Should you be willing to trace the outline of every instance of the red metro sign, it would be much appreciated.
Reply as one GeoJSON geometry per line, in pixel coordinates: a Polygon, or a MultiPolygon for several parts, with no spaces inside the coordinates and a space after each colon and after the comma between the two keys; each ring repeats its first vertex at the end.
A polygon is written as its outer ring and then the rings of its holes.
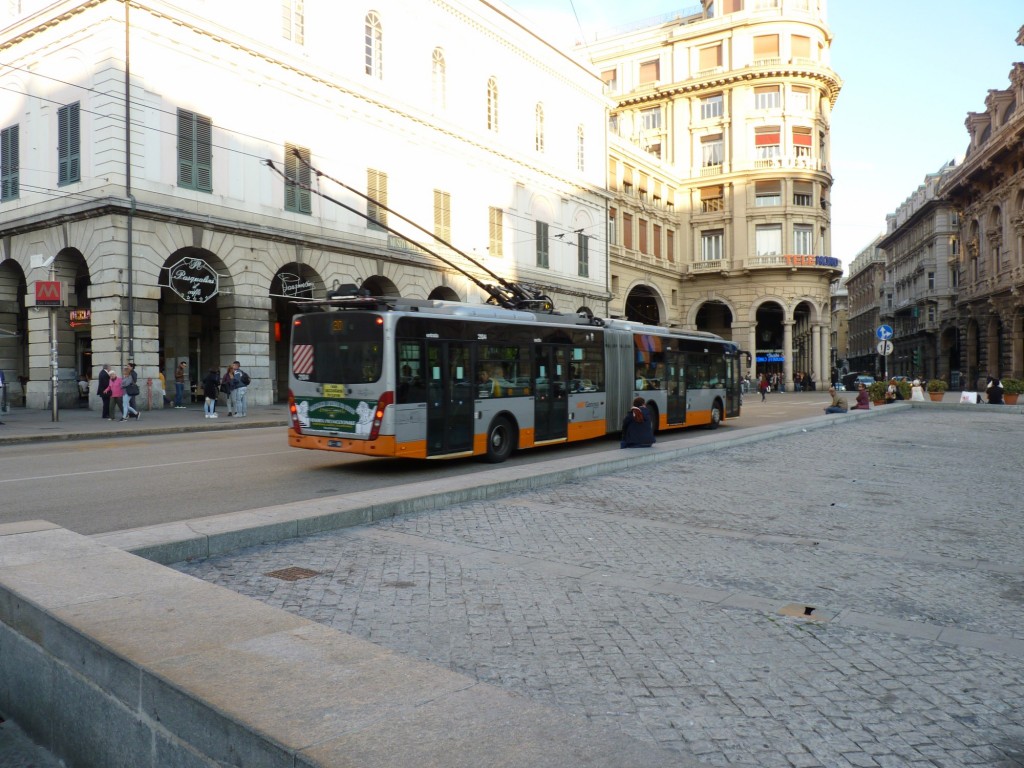
{"type": "Polygon", "coordinates": [[[37,281],[35,284],[35,296],[36,306],[46,306],[57,307],[62,306],[63,286],[60,281],[37,281]]]}
{"type": "Polygon", "coordinates": [[[184,301],[194,303],[205,303],[219,293],[219,277],[215,270],[201,258],[184,258],[169,268],[169,287],[184,301]]]}

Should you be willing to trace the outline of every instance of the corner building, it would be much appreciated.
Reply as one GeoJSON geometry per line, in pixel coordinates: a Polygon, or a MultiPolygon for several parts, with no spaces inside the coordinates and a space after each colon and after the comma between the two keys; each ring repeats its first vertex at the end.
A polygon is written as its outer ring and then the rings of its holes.
{"type": "Polygon", "coordinates": [[[143,405],[159,402],[159,371],[172,383],[176,363],[188,360],[194,380],[237,359],[253,379],[249,402],[266,405],[287,395],[288,339],[295,298],[321,298],[337,284],[357,284],[377,295],[483,302],[489,294],[452,264],[491,284],[482,267],[548,294],[558,310],[607,314],[606,193],[606,105],[597,76],[539,38],[500,3],[469,0],[339,2],[335,0],[127,2],[120,0],[23,0],[0,7],[0,140],[0,361],[16,404],[47,408],[54,367],[61,406],[78,404],[77,376],[95,377],[100,365],[135,362],[141,375],[143,405]],[[65,305],[56,310],[56,338],[50,343],[50,311],[36,306],[36,286],[54,281],[65,285],[65,305]],[[476,266],[429,236],[436,233],[482,266],[476,266]],[[381,205],[414,220],[431,234],[415,230],[381,205]],[[427,254],[417,243],[437,251],[449,264],[427,254]],[[373,198],[370,203],[331,178],[373,198]]]}
{"type": "Polygon", "coordinates": [[[829,128],[841,81],[829,66],[830,33],[824,0],[704,0],[698,12],[669,16],[657,23],[590,42],[576,50],[599,71],[612,104],[609,129],[609,255],[613,314],[636,320],[717,332],[757,354],[754,372],[782,373],[789,382],[799,370],[824,383],[830,368],[830,284],[842,275],[841,261],[831,256],[829,128]]]}

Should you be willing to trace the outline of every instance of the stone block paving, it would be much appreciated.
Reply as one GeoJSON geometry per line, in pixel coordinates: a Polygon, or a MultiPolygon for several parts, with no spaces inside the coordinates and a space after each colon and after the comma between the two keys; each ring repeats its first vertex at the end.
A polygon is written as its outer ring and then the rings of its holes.
{"type": "Polygon", "coordinates": [[[716,766],[782,768],[1024,766],[1024,514],[1021,501],[1024,419],[1008,414],[910,409],[884,418],[838,420],[834,428],[812,430],[597,478],[271,545],[177,566],[181,570],[372,642],[466,674],[716,766]],[[264,574],[291,565],[315,570],[314,578],[287,583],[264,574]],[[808,619],[780,614],[786,604],[815,610],[808,619]]]}

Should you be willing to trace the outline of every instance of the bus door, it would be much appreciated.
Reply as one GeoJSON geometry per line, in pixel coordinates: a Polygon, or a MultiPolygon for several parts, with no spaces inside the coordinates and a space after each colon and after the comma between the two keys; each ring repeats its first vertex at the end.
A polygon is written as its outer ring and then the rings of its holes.
{"type": "Polygon", "coordinates": [[[569,346],[545,345],[536,345],[534,349],[534,365],[533,378],[535,398],[534,429],[534,442],[541,442],[568,438],[568,400],[570,368],[569,364],[570,350],[569,346]]]}
{"type": "Polygon", "coordinates": [[[667,350],[665,355],[667,395],[666,414],[666,420],[669,425],[680,425],[685,423],[686,415],[686,384],[683,366],[684,355],[676,350],[667,350]]]}
{"type": "Polygon", "coordinates": [[[729,417],[738,417],[740,412],[740,386],[741,376],[740,371],[741,361],[740,352],[725,357],[726,369],[726,392],[725,415],[729,417]]]}
{"type": "Polygon", "coordinates": [[[473,406],[474,384],[471,374],[469,346],[465,343],[427,340],[427,452],[429,456],[471,451],[473,447],[474,413],[473,406]]]}

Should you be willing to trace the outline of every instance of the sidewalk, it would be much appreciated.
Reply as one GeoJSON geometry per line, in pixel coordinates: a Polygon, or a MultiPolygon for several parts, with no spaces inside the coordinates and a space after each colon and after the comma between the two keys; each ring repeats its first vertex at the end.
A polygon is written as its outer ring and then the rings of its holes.
{"type": "Polygon", "coordinates": [[[126,422],[102,420],[100,411],[78,408],[59,410],[57,422],[53,420],[51,411],[18,407],[12,407],[8,412],[0,414],[0,445],[42,441],[69,440],[151,434],[264,427],[286,427],[288,420],[287,404],[281,403],[269,406],[249,406],[247,417],[229,418],[221,408],[218,419],[205,419],[202,404],[192,404],[183,409],[168,408],[157,410],[142,410],[140,419],[126,422]]]}

